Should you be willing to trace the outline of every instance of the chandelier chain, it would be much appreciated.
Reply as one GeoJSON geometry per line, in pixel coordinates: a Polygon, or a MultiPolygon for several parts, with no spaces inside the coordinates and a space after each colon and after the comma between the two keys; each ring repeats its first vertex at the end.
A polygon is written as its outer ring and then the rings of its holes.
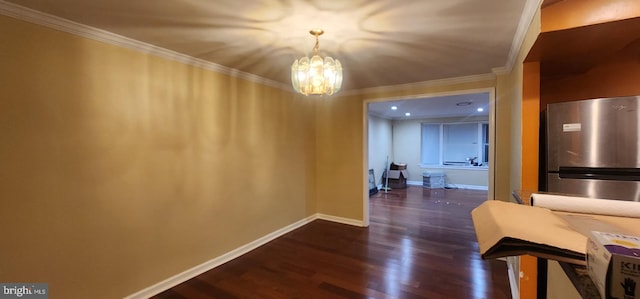
{"type": "Polygon", "coordinates": [[[313,49],[314,55],[318,55],[319,47],[319,40],[318,35],[315,35],[316,39],[316,41],[315,45],[313,49]]]}

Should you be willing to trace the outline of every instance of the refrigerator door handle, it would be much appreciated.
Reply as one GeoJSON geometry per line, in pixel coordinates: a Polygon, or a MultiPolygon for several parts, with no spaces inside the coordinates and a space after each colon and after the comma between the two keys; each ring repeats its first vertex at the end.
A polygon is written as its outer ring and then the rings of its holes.
{"type": "Polygon", "coordinates": [[[602,168],[580,167],[564,167],[560,166],[558,173],[560,178],[575,179],[584,179],[605,180],[628,181],[640,181],[640,168],[602,168]]]}

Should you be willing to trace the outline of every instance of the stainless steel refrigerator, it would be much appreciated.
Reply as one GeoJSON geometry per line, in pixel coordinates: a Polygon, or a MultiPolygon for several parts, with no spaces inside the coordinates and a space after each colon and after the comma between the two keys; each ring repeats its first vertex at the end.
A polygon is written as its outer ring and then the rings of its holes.
{"type": "Polygon", "coordinates": [[[633,97],[605,98],[548,104],[546,111],[546,191],[580,195],[589,197],[635,201],[640,201],[640,110],[640,96],[633,97]]]}

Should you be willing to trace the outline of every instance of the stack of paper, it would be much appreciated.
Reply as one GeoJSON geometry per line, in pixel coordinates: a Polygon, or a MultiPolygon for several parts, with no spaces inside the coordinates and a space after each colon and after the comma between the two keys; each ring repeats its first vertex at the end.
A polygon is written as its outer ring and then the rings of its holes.
{"type": "Polygon", "coordinates": [[[634,235],[640,235],[640,218],[610,216],[591,214],[562,212],[540,207],[491,200],[484,203],[472,211],[472,217],[482,257],[486,259],[527,254],[543,258],[580,264],[586,264],[585,260],[587,239],[591,230],[626,233],[634,235]]]}

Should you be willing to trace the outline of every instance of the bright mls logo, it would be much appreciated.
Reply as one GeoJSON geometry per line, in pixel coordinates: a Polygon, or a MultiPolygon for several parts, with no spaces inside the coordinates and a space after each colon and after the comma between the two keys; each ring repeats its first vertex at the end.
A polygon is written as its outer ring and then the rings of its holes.
{"type": "Polygon", "coordinates": [[[48,299],[48,284],[42,283],[0,283],[0,299],[12,298],[29,299],[48,299]]]}

